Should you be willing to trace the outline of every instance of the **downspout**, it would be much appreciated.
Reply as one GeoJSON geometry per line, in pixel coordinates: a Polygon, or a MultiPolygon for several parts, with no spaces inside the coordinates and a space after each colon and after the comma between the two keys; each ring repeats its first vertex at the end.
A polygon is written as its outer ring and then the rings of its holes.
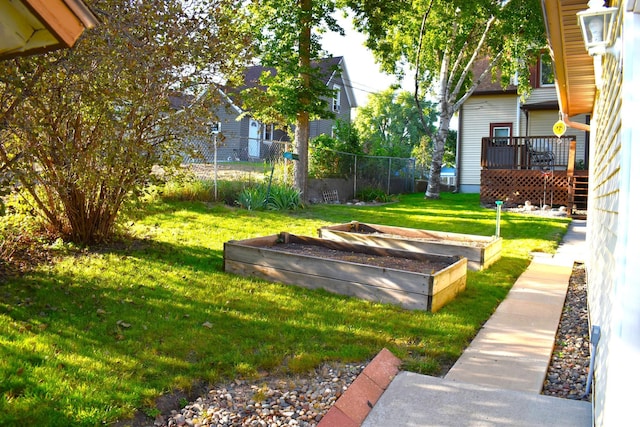
{"type": "MultiPolygon", "coordinates": [[[[520,137],[520,132],[521,110],[521,102],[520,97],[518,93],[518,91],[516,91],[516,118],[515,135],[511,136],[520,137]]],[[[519,75],[517,70],[514,77],[516,85],[518,84],[518,77],[519,75]]]]}
{"type": "Polygon", "coordinates": [[[520,137],[520,131],[521,111],[521,105],[520,96],[516,94],[517,95],[516,100],[516,118],[515,135],[512,136],[520,137]]]}
{"type": "Polygon", "coordinates": [[[590,340],[591,349],[589,368],[587,381],[584,394],[583,394],[582,398],[588,397],[591,391],[593,380],[594,374],[595,360],[597,348],[600,338],[601,331],[599,326],[594,325],[591,329],[590,340]]]}
{"type": "Polygon", "coordinates": [[[568,115],[564,112],[562,116],[565,124],[569,127],[575,129],[582,130],[588,132],[590,132],[590,124],[586,124],[570,121],[568,115]]]}
{"type": "Polygon", "coordinates": [[[456,176],[454,193],[458,193],[460,188],[461,170],[460,163],[461,153],[462,127],[461,124],[463,123],[462,119],[463,115],[464,106],[461,106],[458,112],[458,128],[456,146],[455,167],[456,165],[456,176]]]}

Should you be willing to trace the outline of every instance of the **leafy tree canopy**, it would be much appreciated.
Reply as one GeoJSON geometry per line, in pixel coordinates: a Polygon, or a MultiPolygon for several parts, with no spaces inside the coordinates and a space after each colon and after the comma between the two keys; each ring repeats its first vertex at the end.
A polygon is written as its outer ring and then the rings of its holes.
{"type": "Polygon", "coordinates": [[[435,98],[438,106],[439,124],[434,136],[433,158],[429,184],[426,195],[433,198],[439,197],[439,182],[445,144],[452,116],[472,93],[481,81],[497,76],[499,71],[504,84],[517,72],[520,92],[526,94],[529,89],[529,66],[537,56],[546,42],[539,0],[421,0],[417,1],[397,0],[346,0],[347,5],[355,12],[355,25],[368,35],[367,44],[384,70],[399,73],[403,64],[412,64],[416,83],[415,100],[423,100],[428,93],[435,98]],[[480,59],[488,59],[485,66],[476,69],[480,59]]]}
{"type": "Polygon", "coordinates": [[[338,120],[335,125],[333,137],[324,134],[317,137],[311,141],[309,154],[310,158],[309,165],[309,175],[316,178],[335,177],[349,177],[353,172],[353,154],[361,154],[362,150],[357,129],[350,123],[344,121],[338,120]]]}
{"type": "Polygon", "coordinates": [[[180,159],[180,133],[206,132],[203,121],[212,120],[206,100],[197,96],[205,86],[237,73],[248,57],[249,36],[245,20],[240,19],[241,2],[230,0],[168,1],[134,2],[123,0],[95,0],[87,2],[102,22],[95,29],[85,32],[74,48],[37,56],[0,62],[0,166],[8,166],[17,176],[50,230],[80,243],[89,243],[107,239],[112,232],[119,211],[123,203],[149,180],[152,166],[172,164],[180,159]],[[193,96],[171,96],[185,91],[193,96]]]}
{"type": "Polygon", "coordinates": [[[326,98],[334,95],[332,88],[327,87],[324,73],[338,70],[326,70],[317,66],[317,61],[325,56],[320,43],[319,35],[325,31],[334,31],[343,32],[332,15],[335,8],[335,1],[311,1],[309,10],[304,10],[297,0],[276,1],[272,0],[250,2],[248,17],[254,26],[254,47],[256,57],[262,66],[270,68],[273,72],[264,72],[260,81],[263,87],[250,89],[244,93],[246,107],[255,118],[268,123],[273,122],[285,125],[295,124],[299,110],[309,111],[311,118],[332,118],[333,114],[327,109],[326,98]],[[301,48],[300,34],[305,28],[310,29],[308,52],[301,48]],[[301,60],[301,55],[310,61],[306,66],[301,60]],[[307,86],[304,77],[310,78],[307,86]]]}
{"type": "Polygon", "coordinates": [[[328,87],[321,77],[321,69],[314,66],[313,61],[323,55],[318,35],[324,31],[336,31],[343,32],[332,15],[336,8],[336,0],[251,0],[247,6],[251,23],[255,31],[257,57],[261,65],[274,68],[276,73],[265,73],[261,82],[266,85],[266,92],[262,94],[249,94],[248,106],[253,116],[266,123],[295,124],[295,134],[294,141],[299,159],[295,164],[294,180],[296,187],[305,197],[308,168],[309,126],[310,118],[329,118],[333,116],[327,109],[326,98],[333,98],[333,89],[328,87]]]}
{"type": "MultiPolygon", "coordinates": [[[[421,123],[420,112],[417,107],[412,94],[407,91],[399,91],[392,87],[384,91],[369,96],[367,105],[358,109],[354,124],[363,142],[365,152],[372,155],[398,157],[410,157],[414,147],[419,145],[421,138],[427,134],[421,123]]],[[[421,107],[426,116],[429,128],[433,130],[436,119],[435,105],[427,101],[421,101],[421,107]]]]}

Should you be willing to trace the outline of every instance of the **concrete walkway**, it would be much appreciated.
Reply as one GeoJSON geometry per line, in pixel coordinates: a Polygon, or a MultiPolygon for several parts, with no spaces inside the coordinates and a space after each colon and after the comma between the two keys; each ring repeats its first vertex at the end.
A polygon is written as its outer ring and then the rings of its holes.
{"type": "Polygon", "coordinates": [[[591,403],[540,395],[554,346],[555,336],[563,307],[573,263],[584,260],[585,221],[574,220],[554,257],[542,254],[535,256],[529,267],[518,279],[507,296],[444,378],[433,377],[406,372],[393,371],[393,355],[384,353],[372,361],[370,372],[378,365],[385,366],[385,375],[379,376],[376,385],[377,394],[363,400],[360,406],[348,404],[349,397],[362,394],[347,391],[339,401],[346,398],[335,412],[320,424],[331,427],[356,426],[370,427],[405,426],[592,426],[591,403]]]}

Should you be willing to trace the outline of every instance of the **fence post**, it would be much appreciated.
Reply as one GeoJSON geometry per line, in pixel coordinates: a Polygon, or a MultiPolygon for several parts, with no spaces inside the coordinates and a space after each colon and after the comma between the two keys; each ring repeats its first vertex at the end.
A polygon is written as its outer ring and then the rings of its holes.
{"type": "Polygon", "coordinates": [[[214,141],[214,199],[217,203],[218,199],[218,160],[217,156],[218,152],[217,147],[217,133],[214,133],[213,139],[214,141]]]}
{"type": "Polygon", "coordinates": [[[390,193],[390,189],[391,173],[391,158],[389,158],[388,163],[388,174],[387,191],[387,195],[391,194],[390,193]]]}
{"type": "Polygon", "coordinates": [[[412,193],[415,192],[415,177],[416,159],[414,158],[411,159],[412,167],[412,173],[410,187],[412,193]]]}
{"type": "Polygon", "coordinates": [[[353,197],[354,199],[356,198],[357,190],[357,154],[354,154],[354,172],[353,176],[354,186],[354,193],[353,197]]]}

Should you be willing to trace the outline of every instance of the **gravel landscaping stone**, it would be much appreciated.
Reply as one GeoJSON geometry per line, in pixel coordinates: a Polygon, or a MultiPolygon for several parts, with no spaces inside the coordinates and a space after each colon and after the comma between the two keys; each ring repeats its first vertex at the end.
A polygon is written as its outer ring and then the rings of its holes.
{"type": "Polygon", "coordinates": [[[585,391],[589,370],[590,352],[587,301],[586,272],[583,264],[576,264],[572,273],[561,319],[556,335],[556,343],[543,388],[543,394],[570,399],[590,401],[590,394],[585,396],[585,391]]]}
{"type": "Polygon", "coordinates": [[[276,427],[283,426],[298,426],[302,427],[315,426],[366,366],[362,364],[324,364],[315,371],[313,375],[292,377],[270,377],[255,381],[238,380],[212,389],[205,395],[186,405],[180,410],[173,410],[167,415],[159,415],[151,426],[215,426],[219,427],[244,426],[276,427]]]}

